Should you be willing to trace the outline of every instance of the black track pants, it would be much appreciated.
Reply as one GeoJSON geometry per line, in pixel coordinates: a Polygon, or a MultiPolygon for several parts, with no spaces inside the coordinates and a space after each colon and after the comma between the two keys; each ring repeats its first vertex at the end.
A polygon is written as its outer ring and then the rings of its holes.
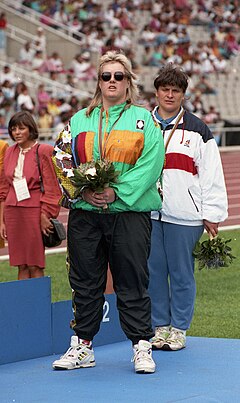
{"type": "Polygon", "coordinates": [[[117,305],[122,328],[128,338],[135,344],[141,339],[149,340],[153,334],[151,324],[151,305],[147,290],[149,279],[147,264],[150,248],[151,222],[149,213],[124,212],[116,214],[104,213],[100,214],[76,209],[70,211],[69,216],[68,230],[69,276],[70,284],[73,290],[73,303],[75,314],[75,322],[73,329],[81,339],[92,340],[100,328],[103,313],[104,295],[107,278],[107,270],[109,262],[113,280],[113,284],[117,297],[117,305]]]}

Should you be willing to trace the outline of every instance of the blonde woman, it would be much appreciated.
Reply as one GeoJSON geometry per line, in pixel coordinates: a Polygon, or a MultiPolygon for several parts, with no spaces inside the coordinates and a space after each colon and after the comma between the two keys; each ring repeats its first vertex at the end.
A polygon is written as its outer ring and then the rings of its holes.
{"type": "Polygon", "coordinates": [[[102,318],[108,263],[110,265],[122,329],[133,344],[135,371],[139,373],[152,373],[156,370],[149,341],[152,336],[150,299],[147,292],[148,282],[147,258],[149,253],[151,228],[150,211],[154,205],[160,207],[161,202],[156,186],[156,182],[162,169],[164,157],[163,141],[159,125],[155,123],[149,111],[137,105],[138,91],[136,80],[130,62],[124,54],[111,51],[101,57],[97,74],[98,78],[95,94],[88,108],[80,110],[71,119],[69,123],[60,134],[55,146],[55,164],[64,193],[63,204],[70,207],[68,226],[69,280],[73,291],[73,301],[75,308],[75,316],[72,326],[75,334],[71,339],[70,349],[58,360],[53,363],[53,369],[73,369],[95,366],[92,342],[99,329],[102,318]],[[100,158],[111,160],[119,174],[118,184],[111,184],[101,193],[94,192],[88,188],[83,188],[81,200],[70,200],[70,194],[72,170],[76,165],[100,158]],[[107,204],[107,212],[102,208],[107,204]]]}

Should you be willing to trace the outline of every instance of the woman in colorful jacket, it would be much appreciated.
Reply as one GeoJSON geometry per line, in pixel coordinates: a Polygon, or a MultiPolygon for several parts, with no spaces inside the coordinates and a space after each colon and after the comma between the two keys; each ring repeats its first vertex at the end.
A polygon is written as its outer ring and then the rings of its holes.
{"type": "Polygon", "coordinates": [[[162,68],[154,82],[158,104],[153,111],[154,118],[162,127],[165,145],[166,157],[163,171],[161,191],[163,198],[162,209],[152,213],[152,239],[149,261],[150,280],[149,291],[152,302],[152,319],[155,330],[155,335],[151,342],[154,349],[177,350],[184,348],[186,344],[186,331],[189,327],[192,320],[196,290],[194,275],[194,266],[193,249],[205,229],[212,238],[218,234],[218,224],[227,218],[227,196],[220,155],[217,145],[209,128],[196,116],[184,110],[182,106],[188,85],[188,76],[179,68],[169,64],[162,68]]]}
{"type": "Polygon", "coordinates": [[[58,177],[63,190],[63,205],[70,207],[68,227],[68,246],[69,278],[72,289],[75,316],[72,326],[75,334],[71,339],[71,347],[61,358],[53,363],[53,369],[73,369],[83,367],[90,367],[95,365],[92,341],[99,329],[103,313],[104,295],[107,277],[108,261],[112,273],[114,289],[116,293],[121,326],[126,335],[133,342],[135,371],[146,373],[155,371],[155,364],[152,358],[149,340],[152,336],[150,299],[147,292],[149,278],[147,264],[150,247],[151,224],[150,211],[161,207],[161,202],[156,186],[156,182],[162,170],[164,155],[163,140],[159,126],[153,119],[149,111],[135,104],[138,93],[136,78],[129,61],[123,53],[109,52],[101,57],[99,65],[97,86],[94,97],[88,108],[77,112],[60,134],[55,146],[54,160],[58,177]],[[112,162],[119,173],[118,182],[111,184],[100,193],[95,192],[88,188],[83,187],[81,199],[74,200],[74,189],[71,183],[74,168],[79,164],[104,159],[112,162]]]}

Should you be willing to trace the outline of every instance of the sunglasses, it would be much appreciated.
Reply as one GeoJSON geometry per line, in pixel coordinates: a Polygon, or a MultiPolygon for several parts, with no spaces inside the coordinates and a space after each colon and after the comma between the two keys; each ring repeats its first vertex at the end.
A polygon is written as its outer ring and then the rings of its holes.
{"type": "MultiPolygon", "coordinates": [[[[126,75],[122,72],[120,71],[118,71],[113,74],[115,80],[120,82],[121,81],[125,78],[126,75]]],[[[112,73],[110,72],[103,72],[101,75],[101,79],[105,82],[106,82],[110,81],[112,77],[112,73]]]]}

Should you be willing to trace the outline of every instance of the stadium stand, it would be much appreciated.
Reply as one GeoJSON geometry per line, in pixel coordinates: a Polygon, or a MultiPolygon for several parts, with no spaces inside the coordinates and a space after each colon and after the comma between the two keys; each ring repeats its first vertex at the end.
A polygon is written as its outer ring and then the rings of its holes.
{"type": "MultiPolygon", "coordinates": [[[[142,95],[142,102],[151,109],[155,103],[153,81],[161,65],[169,62],[180,64],[191,77],[191,82],[188,100],[185,107],[203,118],[213,105],[218,113],[217,131],[230,121],[233,126],[240,126],[240,101],[238,96],[240,87],[239,73],[240,59],[240,11],[236,1],[210,0],[195,1],[189,0],[165,0],[157,2],[150,0],[133,0],[129,1],[115,0],[102,2],[98,0],[76,2],[72,1],[40,1],[3,0],[0,4],[0,12],[5,15],[5,25],[6,47],[0,51],[0,72],[7,63],[19,81],[27,85],[35,106],[34,112],[38,120],[39,107],[36,94],[39,85],[44,84],[46,91],[60,103],[63,96],[68,103],[72,96],[77,96],[81,107],[85,105],[94,90],[96,79],[89,74],[76,77],[73,72],[94,68],[100,55],[107,49],[121,49],[125,51],[132,62],[135,70],[139,76],[139,83],[142,95]],[[28,41],[35,56],[29,65],[23,65],[19,58],[20,51],[28,41]],[[205,76],[210,86],[215,90],[211,93],[199,92],[197,85],[200,76],[205,76]],[[60,71],[52,54],[57,54],[62,63],[60,71]],[[39,59],[39,50],[43,59],[42,65],[39,59]],[[199,109],[199,96],[201,100],[201,106],[199,109]]],[[[0,115],[5,115],[5,126],[9,115],[5,109],[4,95],[0,107],[0,115]]],[[[55,121],[56,125],[62,121],[60,114],[55,121]]],[[[12,111],[17,109],[13,99],[12,111]]]]}

